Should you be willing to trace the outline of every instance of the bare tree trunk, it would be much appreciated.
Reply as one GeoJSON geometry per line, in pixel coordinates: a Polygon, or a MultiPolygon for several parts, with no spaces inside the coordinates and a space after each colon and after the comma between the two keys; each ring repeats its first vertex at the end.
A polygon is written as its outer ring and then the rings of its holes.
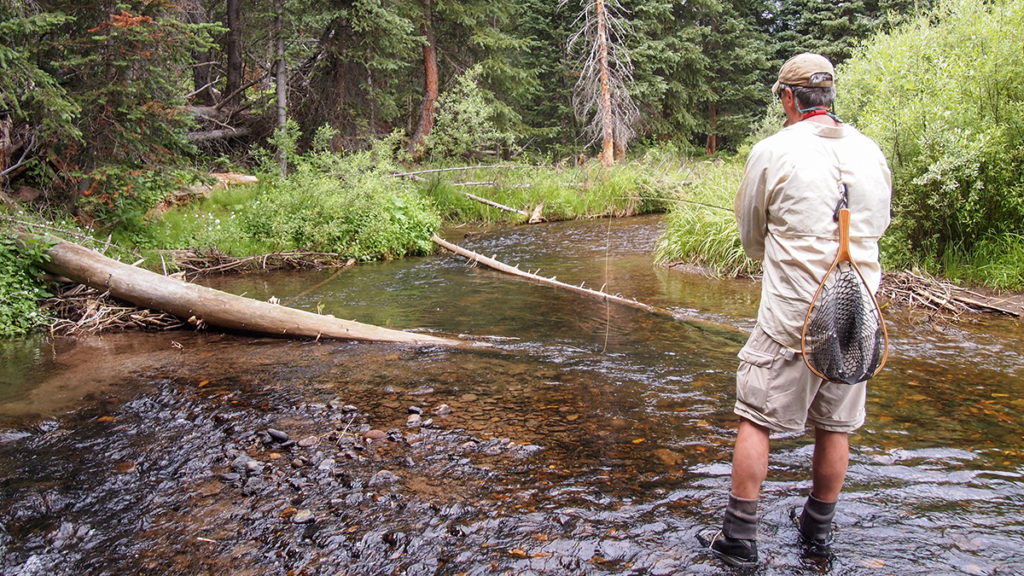
{"type": "Polygon", "coordinates": [[[424,142],[431,132],[434,122],[435,107],[439,91],[438,69],[435,34],[433,29],[431,0],[423,0],[424,12],[424,19],[421,29],[428,41],[423,47],[423,57],[425,76],[425,93],[418,125],[408,145],[408,152],[418,157],[423,153],[424,142]]]}
{"type": "Polygon", "coordinates": [[[227,77],[225,89],[225,93],[230,95],[228,105],[233,106],[239,102],[243,76],[242,39],[241,0],[227,0],[226,17],[228,30],[226,40],[227,66],[227,77]]]}
{"type": "Polygon", "coordinates": [[[717,136],[716,132],[717,126],[717,107],[715,102],[711,101],[709,104],[709,129],[706,140],[706,152],[709,156],[715,154],[717,149],[717,136]]]}
{"type": "Polygon", "coordinates": [[[603,0],[596,0],[597,28],[597,40],[599,57],[601,97],[601,108],[603,131],[603,147],[601,157],[601,161],[604,166],[608,167],[614,164],[614,127],[610,88],[609,83],[607,22],[606,21],[603,0]]]}
{"type": "Polygon", "coordinates": [[[428,345],[461,345],[459,341],[430,335],[409,333],[340,319],[246,298],[178,280],[110,259],[94,251],[69,242],[59,241],[49,249],[49,260],[41,264],[44,269],[99,290],[108,291],[112,296],[146,308],[163,311],[184,319],[195,325],[208,325],[233,330],[291,337],[332,338],[428,345]]]}
{"type": "MultiPolygon", "coordinates": [[[[285,50],[283,34],[283,11],[280,0],[275,0],[276,19],[275,23],[276,45],[276,85],[277,107],[277,130],[285,130],[287,125],[287,65],[285,59],[285,50]]],[[[288,160],[284,150],[279,148],[277,152],[281,175],[286,178],[288,174],[288,160]]]]}

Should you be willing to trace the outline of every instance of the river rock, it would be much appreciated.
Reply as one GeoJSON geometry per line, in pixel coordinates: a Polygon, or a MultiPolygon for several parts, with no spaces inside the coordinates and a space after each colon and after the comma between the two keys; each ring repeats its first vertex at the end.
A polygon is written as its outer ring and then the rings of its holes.
{"type": "Polygon", "coordinates": [[[410,414],[407,419],[407,426],[412,427],[417,427],[421,425],[422,421],[422,417],[418,414],[410,414]]]}
{"type": "Polygon", "coordinates": [[[409,406],[408,410],[407,410],[409,414],[420,415],[424,414],[423,413],[423,409],[421,407],[417,406],[409,406]]]}
{"type": "Polygon", "coordinates": [[[319,440],[316,436],[309,436],[298,441],[298,446],[305,448],[311,447],[317,444],[319,440]]]}
{"type": "Polygon", "coordinates": [[[378,441],[383,439],[387,437],[387,433],[381,430],[377,429],[371,429],[363,434],[363,439],[370,441],[378,441]]]}
{"type": "Polygon", "coordinates": [[[278,442],[287,442],[290,436],[285,432],[273,428],[269,428],[265,431],[270,435],[270,437],[274,440],[278,442]]]}
{"type": "Polygon", "coordinates": [[[387,470],[381,470],[374,474],[371,478],[368,485],[371,487],[387,486],[396,483],[398,480],[398,476],[392,472],[387,470]]]}
{"type": "Polygon", "coordinates": [[[292,518],[292,522],[296,524],[305,524],[313,522],[315,520],[315,516],[311,510],[303,509],[296,512],[292,518]]]}
{"type": "Polygon", "coordinates": [[[434,408],[433,412],[435,416],[446,416],[452,413],[452,410],[449,405],[445,404],[441,404],[434,408]]]}
{"type": "Polygon", "coordinates": [[[318,470],[334,471],[335,464],[335,460],[332,458],[325,458],[318,466],[318,470]]]}

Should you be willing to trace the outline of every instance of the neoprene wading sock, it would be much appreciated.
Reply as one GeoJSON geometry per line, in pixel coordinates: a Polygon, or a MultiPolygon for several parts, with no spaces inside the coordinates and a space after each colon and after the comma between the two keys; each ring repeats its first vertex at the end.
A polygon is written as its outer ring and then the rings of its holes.
{"type": "Polygon", "coordinates": [[[837,502],[825,502],[809,495],[804,505],[800,520],[800,531],[804,538],[813,541],[829,541],[837,502]]]}
{"type": "Polygon", "coordinates": [[[757,529],[757,499],[748,499],[740,498],[730,494],[723,521],[722,533],[729,538],[743,540],[755,540],[757,529]]]}

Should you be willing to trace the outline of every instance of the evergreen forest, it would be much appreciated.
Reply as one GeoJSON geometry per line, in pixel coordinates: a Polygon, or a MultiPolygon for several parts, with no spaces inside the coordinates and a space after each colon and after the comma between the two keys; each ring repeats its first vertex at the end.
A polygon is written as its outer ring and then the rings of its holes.
{"type": "Polygon", "coordinates": [[[749,144],[782,126],[769,89],[783,60],[803,50],[825,54],[838,66],[837,114],[879,142],[894,172],[894,223],[884,248],[886,268],[918,267],[961,280],[1013,289],[1024,288],[1024,124],[1024,0],[362,0],[0,0],[0,271],[0,335],[17,334],[35,323],[34,304],[48,292],[26,265],[46,251],[19,247],[12,231],[28,222],[111,242],[128,251],[213,248],[235,256],[289,249],[322,250],[366,261],[431,251],[430,234],[444,222],[490,218],[443,178],[395,176],[451,167],[504,166],[500,172],[480,173],[503,203],[528,207],[544,201],[548,218],[668,211],[669,228],[657,254],[660,260],[688,259],[727,272],[755,271],[740,253],[729,215],[674,201],[686,195],[715,206],[728,206],[749,144]],[[169,200],[223,172],[258,174],[260,183],[249,191],[238,188],[183,206],[169,200]]]}

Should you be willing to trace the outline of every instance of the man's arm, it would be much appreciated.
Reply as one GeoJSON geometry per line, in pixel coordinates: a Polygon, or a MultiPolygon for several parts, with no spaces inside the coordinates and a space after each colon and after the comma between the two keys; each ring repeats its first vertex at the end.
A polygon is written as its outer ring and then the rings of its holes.
{"type": "Polygon", "coordinates": [[[742,246],[748,257],[757,260],[763,259],[765,247],[765,238],[767,234],[766,185],[766,167],[755,149],[751,153],[746,164],[741,182],[736,196],[734,208],[742,246]]]}

